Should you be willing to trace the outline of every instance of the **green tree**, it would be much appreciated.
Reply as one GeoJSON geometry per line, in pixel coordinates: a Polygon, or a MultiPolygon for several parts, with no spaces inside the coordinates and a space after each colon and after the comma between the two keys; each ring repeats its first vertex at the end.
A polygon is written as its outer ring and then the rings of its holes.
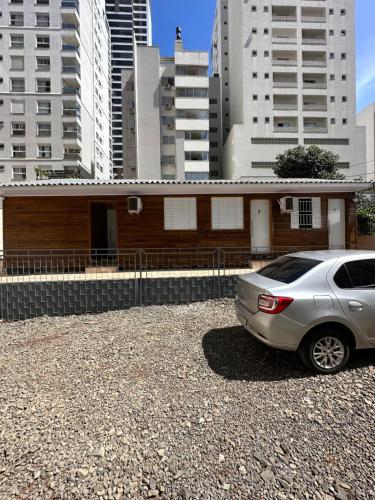
{"type": "Polygon", "coordinates": [[[330,151],[325,151],[315,145],[312,145],[307,148],[300,146],[290,149],[277,156],[277,162],[273,172],[280,178],[305,178],[324,179],[341,180],[346,178],[340,173],[336,167],[339,157],[330,151]]]}

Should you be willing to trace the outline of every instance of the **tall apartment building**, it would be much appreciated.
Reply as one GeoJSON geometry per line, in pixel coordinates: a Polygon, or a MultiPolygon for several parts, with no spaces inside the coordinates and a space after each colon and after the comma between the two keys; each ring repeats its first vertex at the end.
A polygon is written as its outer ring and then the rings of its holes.
{"type": "Polygon", "coordinates": [[[81,177],[110,178],[112,170],[111,155],[109,29],[106,21],[104,0],[35,0],[12,0],[1,3],[0,35],[0,181],[17,181],[54,177],[81,177]]]}
{"type": "Polygon", "coordinates": [[[248,0],[218,0],[213,35],[212,50],[213,72],[222,77],[223,112],[224,176],[228,178],[264,177],[274,175],[272,170],[277,154],[297,145],[307,145],[316,144],[325,149],[329,149],[340,156],[339,167],[345,175],[355,175],[364,159],[365,151],[365,140],[363,129],[356,127],[354,0],[248,0]]]}
{"type": "Polygon", "coordinates": [[[123,71],[124,107],[123,120],[124,146],[126,150],[124,174],[126,178],[161,179],[209,179],[209,124],[209,79],[208,74],[209,56],[208,52],[194,52],[185,50],[178,30],[174,57],[160,57],[158,47],[135,46],[134,71],[123,71]]]}
{"type": "Polygon", "coordinates": [[[112,91],[112,129],[113,151],[113,162],[114,178],[123,178],[123,164],[124,152],[122,136],[122,103],[121,74],[124,69],[129,69],[133,67],[134,49],[134,38],[137,45],[151,45],[152,32],[151,21],[151,0],[105,0],[107,16],[110,28],[111,36],[112,91]]]}
{"type": "Polygon", "coordinates": [[[358,113],[357,118],[357,125],[365,127],[366,133],[366,163],[360,166],[360,172],[361,177],[370,181],[375,181],[375,103],[372,103],[360,112],[358,113]]]}

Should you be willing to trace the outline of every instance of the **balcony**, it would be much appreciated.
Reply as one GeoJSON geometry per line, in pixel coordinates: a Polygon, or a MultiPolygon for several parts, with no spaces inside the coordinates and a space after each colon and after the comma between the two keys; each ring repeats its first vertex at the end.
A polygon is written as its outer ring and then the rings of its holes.
{"type": "Polygon", "coordinates": [[[274,81],[273,83],[273,87],[276,88],[297,88],[297,82],[295,81],[274,81]]]}
{"type": "Polygon", "coordinates": [[[326,39],[324,38],[302,38],[302,44],[309,45],[325,45],[326,43],[326,39]]]}
{"type": "Polygon", "coordinates": [[[303,88],[306,89],[326,89],[327,87],[327,83],[325,82],[305,82],[304,80],[303,84],[303,88]]]}
{"type": "Polygon", "coordinates": [[[79,2],[75,0],[62,0],[61,3],[61,9],[73,9],[79,12],[79,2]]]}
{"type": "Polygon", "coordinates": [[[297,20],[297,12],[296,7],[284,6],[273,6],[272,9],[272,21],[277,22],[296,22],[297,20]]]}
{"type": "Polygon", "coordinates": [[[297,133],[298,131],[298,119],[293,117],[276,117],[278,118],[274,118],[274,132],[277,133],[297,133]]]}
{"type": "Polygon", "coordinates": [[[325,45],[326,43],[326,32],[325,30],[311,29],[303,29],[302,32],[302,44],[321,45],[321,44],[325,45]]]}
{"type": "Polygon", "coordinates": [[[326,10],[325,8],[315,7],[302,7],[301,14],[301,20],[302,22],[321,23],[326,23],[326,10]]]}
{"type": "Polygon", "coordinates": [[[72,106],[73,107],[64,107],[63,110],[62,116],[65,117],[70,117],[77,118],[79,119],[81,115],[80,110],[79,108],[76,108],[72,106]]]}
{"type": "Polygon", "coordinates": [[[72,44],[63,44],[62,47],[62,51],[65,52],[73,52],[78,54],[79,55],[80,53],[79,46],[72,44]]]}
{"type": "Polygon", "coordinates": [[[62,68],[62,73],[66,73],[75,74],[79,76],[80,78],[80,67],[78,66],[67,66],[63,65],[62,68]]]}
{"type": "Polygon", "coordinates": [[[301,18],[302,22],[322,23],[326,23],[326,17],[320,16],[322,17],[316,16],[303,16],[303,14],[301,18]]]}
{"type": "Polygon", "coordinates": [[[64,152],[64,158],[62,158],[66,161],[81,161],[81,154],[76,152],[64,152]]]}
{"type": "Polygon", "coordinates": [[[70,87],[63,87],[62,93],[64,94],[62,95],[75,95],[79,97],[80,97],[80,88],[70,87]]]}
{"type": "Polygon", "coordinates": [[[295,59],[273,59],[272,62],[273,65],[282,66],[296,66],[297,64],[297,60],[295,59]]]}
{"type": "Polygon", "coordinates": [[[304,133],[310,133],[314,134],[321,133],[328,133],[327,120],[326,118],[305,118],[304,121],[304,133]]]}
{"type": "Polygon", "coordinates": [[[274,101],[273,108],[273,109],[278,110],[297,110],[298,108],[298,107],[297,103],[291,103],[277,102],[275,103],[274,101]]]}
{"type": "Polygon", "coordinates": [[[306,111],[327,111],[327,104],[323,103],[304,103],[303,106],[303,110],[306,111]]]}
{"type": "Polygon", "coordinates": [[[272,43],[277,44],[295,44],[297,43],[297,39],[296,30],[294,29],[283,29],[279,28],[277,29],[273,29],[272,32],[272,43]]]}

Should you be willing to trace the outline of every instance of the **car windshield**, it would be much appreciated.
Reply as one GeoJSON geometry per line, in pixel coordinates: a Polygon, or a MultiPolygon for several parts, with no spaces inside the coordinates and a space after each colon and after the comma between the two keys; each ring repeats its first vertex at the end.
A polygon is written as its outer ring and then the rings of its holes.
{"type": "Polygon", "coordinates": [[[312,259],[295,257],[286,256],[280,258],[258,271],[257,274],[287,284],[294,282],[316,266],[321,263],[321,261],[312,259]]]}

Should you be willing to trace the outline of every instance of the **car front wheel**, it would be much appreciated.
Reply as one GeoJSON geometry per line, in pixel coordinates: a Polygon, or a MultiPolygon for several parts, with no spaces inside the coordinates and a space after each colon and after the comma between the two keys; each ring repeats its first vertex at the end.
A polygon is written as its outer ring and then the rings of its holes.
{"type": "Polygon", "coordinates": [[[316,372],[324,374],[335,373],[341,370],[347,363],[350,356],[350,346],[347,337],[339,331],[329,328],[322,328],[320,331],[316,331],[304,341],[299,351],[302,360],[306,366],[316,372]]]}

